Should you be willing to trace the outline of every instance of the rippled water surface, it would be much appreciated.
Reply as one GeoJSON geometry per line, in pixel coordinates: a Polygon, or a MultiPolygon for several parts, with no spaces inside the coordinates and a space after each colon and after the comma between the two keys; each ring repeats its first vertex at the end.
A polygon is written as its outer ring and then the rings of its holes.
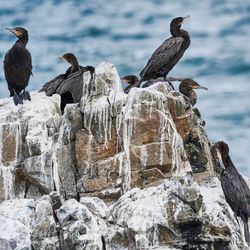
{"type": "MultiPolygon", "coordinates": [[[[96,65],[102,61],[108,61],[114,63],[118,68],[120,75],[129,74],[138,74],[156,47],[169,37],[169,23],[173,17],[178,16],[190,15],[191,17],[184,27],[191,35],[192,41],[190,47],[182,59],[171,72],[171,76],[190,76],[205,86],[209,88],[208,92],[199,92],[198,106],[205,120],[208,133],[211,140],[215,141],[223,139],[230,144],[232,158],[242,173],[250,176],[250,164],[248,158],[250,154],[250,37],[250,2],[246,0],[206,0],[200,1],[190,0],[168,1],[164,0],[144,1],[126,0],[64,1],[18,0],[6,1],[0,0],[1,5],[0,12],[0,56],[2,62],[5,52],[14,44],[15,38],[5,31],[4,27],[24,26],[29,30],[30,36],[28,47],[32,54],[34,77],[30,80],[29,89],[38,89],[47,81],[56,75],[65,71],[67,67],[66,63],[58,62],[57,57],[67,52],[72,52],[77,55],[82,65],[96,65]]],[[[0,76],[0,97],[9,96],[2,70],[0,76]]]]}

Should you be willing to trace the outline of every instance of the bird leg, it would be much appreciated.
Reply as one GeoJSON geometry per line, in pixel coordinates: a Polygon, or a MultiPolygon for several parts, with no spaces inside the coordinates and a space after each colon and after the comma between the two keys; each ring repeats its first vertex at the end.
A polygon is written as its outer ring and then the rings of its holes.
{"type": "Polygon", "coordinates": [[[172,89],[172,90],[176,90],[175,89],[171,81],[167,81],[172,89]]]}
{"type": "Polygon", "coordinates": [[[194,78],[188,77],[168,77],[164,79],[167,79],[165,80],[173,81],[177,81],[181,82],[181,81],[189,79],[191,80],[194,78]]]}
{"type": "Polygon", "coordinates": [[[29,92],[24,89],[23,92],[23,98],[24,100],[28,100],[31,101],[31,98],[29,92]]]}
{"type": "Polygon", "coordinates": [[[167,76],[164,76],[164,80],[167,81],[172,89],[175,90],[175,89],[171,81],[172,79],[167,78],[167,76]]]}
{"type": "Polygon", "coordinates": [[[21,96],[17,93],[15,89],[13,89],[14,94],[13,98],[15,105],[22,104],[23,104],[23,102],[21,96]]]}

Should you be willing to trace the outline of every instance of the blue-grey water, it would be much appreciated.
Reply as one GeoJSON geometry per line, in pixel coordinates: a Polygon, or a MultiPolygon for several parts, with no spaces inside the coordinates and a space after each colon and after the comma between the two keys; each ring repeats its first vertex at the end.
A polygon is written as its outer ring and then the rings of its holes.
{"type": "MultiPolygon", "coordinates": [[[[187,76],[192,77],[204,86],[208,87],[209,91],[199,91],[198,106],[205,120],[209,137],[212,141],[225,140],[230,144],[231,154],[233,160],[242,173],[250,176],[250,164],[248,159],[250,155],[250,38],[250,0],[205,0],[201,1],[193,0],[181,0],[177,1],[159,0],[148,1],[144,0],[94,0],[55,0],[51,1],[33,0],[16,0],[6,1],[0,0],[0,56],[2,62],[5,52],[13,45],[15,39],[11,34],[5,31],[5,27],[24,26],[29,30],[30,38],[28,47],[32,54],[34,77],[30,79],[29,90],[38,89],[47,81],[66,70],[67,64],[58,61],[57,57],[67,52],[72,52],[77,55],[82,65],[96,65],[102,61],[108,61],[114,63],[118,68],[120,75],[131,74],[138,74],[145,65],[152,52],[169,36],[169,23],[173,17],[188,15],[192,16],[185,25],[185,29],[191,34],[192,41],[190,47],[182,59],[169,74],[173,76],[187,76]]],[[[8,93],[3,73],[1,69],[0,74],[0,97],[7,97],[8,93]]]]}

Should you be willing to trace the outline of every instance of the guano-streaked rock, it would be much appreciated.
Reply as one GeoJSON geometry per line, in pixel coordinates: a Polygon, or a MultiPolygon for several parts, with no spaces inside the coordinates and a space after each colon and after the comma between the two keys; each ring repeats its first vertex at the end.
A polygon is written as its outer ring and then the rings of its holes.
{"type": "Polygon", "coordinates": [[[141,89],[133,88],[128,95],[123,93],[119,76],[115,67],[108,63],[102,63],[96,67],[94,86],[89,84],[89,73],[84,73],[82,82],[84,94],[80,103],[67,105],[62,116],[60,110],[60,96],[47,97],[44,93],[31,92],[32,101],[15,107],[11,98],[0,100],[0,249],[87,249],[244,249],[245,245],[242,228],[236,221],[230,208],[226,202],[218,179],[216,175],[210,150],[210,143],[207,137],[203,121],[197,109],[193,109],[188,100],[179,93],[171,90],[167,82],[158,82],[149,87],[141,89]]]}

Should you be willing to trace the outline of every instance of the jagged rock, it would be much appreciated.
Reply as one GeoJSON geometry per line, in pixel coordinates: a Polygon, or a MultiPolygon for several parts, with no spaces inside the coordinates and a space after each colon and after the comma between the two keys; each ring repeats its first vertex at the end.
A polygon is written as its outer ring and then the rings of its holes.
{"type": "Polygon", "coordinates": [[[31,240],[30,236],[31,228],[31,223],[34,217],[34,201],[29,199],[21,199],[17,200],[11,200],[5,201],[0,204],[0,249],[31,249],[31,240]]]}
{"type": "Polygon", "coordinates": [[[63,233],[65,249],[73,250],[76,249],[102,249],[101,231],[99,229],[98,224],[96,219],[90,212],[87,207],[73,199],[65,201],[63,205],[56,213],[60,223],[63,230],[63,233]]]}
{"type": "Polygon", "coordinates": [[[36,202],[35,211],[35,217],[32,224],[32,230],[31,235],[32,245],[34,249],[58,249],[59,244],[57,234],[57,227],[56,223],[54,219],[54,213],[51,202],[50,201],[50,197],[48,196],[44,196],[36,202]]]}
{"type": "Polygon", "coordinates": [[[52,149],[54,141],[53,135],[51,135],[51,130],[58,133],[61,121],[59,105],[61,100],[56,95],[48,99],[44,93],[32,93],[33,102],[27,102],[23,105],[14,106],[10,99],[5,99],[1,100],[0,121],[0,139],[1,143],[0,170],[0,179],[3,179],[3,186],[0,192],[0,200],[4,200],[7,197],[11,198],[20,197],[29,197],[29,193],[37,197],[53,189],[53,178],[51,170],[51,163],[52,149]]]}
{"type": "Polygon", "coordinates": [[[109,215],[109,211],[107,206],[104,201],[96,197],[81,197],[80,202],[82,204],[86,206],[89,210],[93,214],[97,216],[99,216],[104,219],[106,219],[109,215]]]}
{"type": "Polygon", "coordinates": [[[210,145],[201,116],[197,108],[193,110],[188,99],[179,93],[172,91],[167,82],[157,82],[146,89],[133,88],[127,96],[121,89],[120,79],[115,67],[108,63],[102,63],[96,67],[95,81],[89,85],[89,73],[83,74],[83,96],[80,103],[67,105],[62,116],[60,110],[60,96],[47,97],[44,93],[31,92],[32,101],[15,107],[11,98],[0,100],[0,249],[50,249],[157,249],[244,249],[243,225],[239,226],[226,202],[218,179],[210,150],[210,145]]]}

